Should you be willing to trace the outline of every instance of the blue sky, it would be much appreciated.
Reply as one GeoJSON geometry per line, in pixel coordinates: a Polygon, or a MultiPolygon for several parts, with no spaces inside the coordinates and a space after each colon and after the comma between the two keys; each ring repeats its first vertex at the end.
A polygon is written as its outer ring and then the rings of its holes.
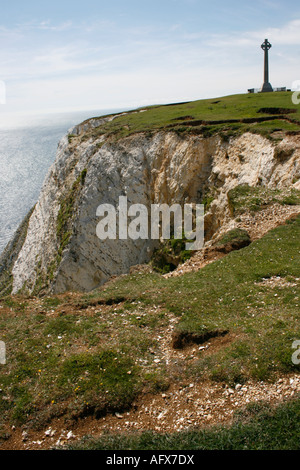
{"type": "Polygon", "coordinates": [[[0,121],[18,113],[31,114],[84,110],[137,107],[149,104],[175,102],[246,92],[247,88],[261,86],[263,78],[263,53],[259,46],[267,37],[273,45],[270,53],[271,85],[292,87],[293,82],[300,79],[300,1],[255,0],[251,1],[189,0],[121,0],[99,1],[91,0],[54,0],[47,2],[32,0],[13,0],[9,2],[1,0],[0,35],[1,44],[0,57],[0,82],[6,86],[6,104],[0,104],[0,121]]]}

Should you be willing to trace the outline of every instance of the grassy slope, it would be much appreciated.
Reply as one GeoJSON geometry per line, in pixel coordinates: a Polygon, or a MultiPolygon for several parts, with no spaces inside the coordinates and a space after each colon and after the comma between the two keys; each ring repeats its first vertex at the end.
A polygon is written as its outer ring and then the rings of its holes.
{"type": "MultiPolygon", "coordinates": [[[[290,350],[292,341],[300,337],[299,322],[299,304],[300,251],[299,247],[300,217],[295,222],[279,227],[241,251],[231,253],[225,258],[209,265],[197,273],[192,273],[166,280],[156,275],[126,276],[110,287],[105,287],[100,297],[110,298],[123,296],[148,305],[162,305],[178,317],[177,331],[201,335],[218,330],[228,330],[237,333],[237,340],[229,347],[205,361],[200,360],[196,374],[203,376],[207,373],[210,377],[235,383],[250,376],[259,379],[266,379],[272,376],[273,371],[290,371],[295,369],[290,359],[290,350]],[[281,277],[287,281],[285,287],[276,287],[271,289],[262,281],[275,276],[281,277]]],[[[95,301],[100,298],[97,292],[85,297],[95,301]]]]}
{"type": "Polygon", "coordinates": [[[299,366],[293,365],[291,358],[293,341],[299,338],[300,217],[296,220],[274,230],[245,249],[233,253],[198,272],[167,280],[157,274],[125,276],[88,295],[67,296],[39,299],[5,299],[1,301],[2,313],[0,318],[1,338],[7,342],[8,365],[0,368],[0,382],[1,396],[0,407],[2,424],[24,424],[31,421],[34,426],[44,426],[52,418],[62,413],[69,418],[123,409],[130,405],[135,396],[143,391],[164,390],[171,381],[202,380],[207,378],[232,384],[254,378],[261,380],[273,380],[279,374],[299,371],[299,366]],[[177,375],[163,361],[158,367],[149,349],[159,352],[159,341],[157,337],[169,323],[170,313],[178,318],[177,330],[201,334],[219,329],[229,330],[234,337],[233,341],[210,355],[199,356],[198,361],[189,369],[184,363],[176,365],[177,375]],[[277,275],[286,281],[285,285],[272,288],[260,281],[277,275]]]}

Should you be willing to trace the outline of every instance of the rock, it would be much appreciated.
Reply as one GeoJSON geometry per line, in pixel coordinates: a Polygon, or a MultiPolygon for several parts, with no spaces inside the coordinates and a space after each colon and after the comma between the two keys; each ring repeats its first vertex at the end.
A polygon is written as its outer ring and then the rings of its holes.
{"type": "Polygon", "coordinates": [[[59,293],[67,291],[89,291],[100,286],[113,276],[129,273],[131,267],[148,263],[157,244],[157,240],[108,240],[104,243],[97,237],[96,230],[99,219],[96,214],[99,204],[107,203],[117,208],[120,196],[126,194],[129,204],[142,204],[149,210],[152,203],[174,203],[199,201],[199,195],[209,183],[219,190],[206,215],[206,235],[208,239],[217,235],[223,225],[235,227],[228,203],[227,192],[238,184],[261,185],[272,188],[290,187],[295,173],[300,146],[296,136],[287,137],[280,144],[280,151],[274,156],[276,145],[260,135],[246,133],[225,143],[219,135],[206,138],[192,134],[181,137],[173,132],[157,131],[150,137],[140,133],[111,142],[102,135],[100,126],[95,138],[88,132],[116,117],[111,115],[109,118],[93,119],[75,127],[68,133],[75,135],[74,143],[70,142],[67,135],[60,141],[55,162],[49,170],[36,205],[30,217],[24,243],[16,256],[11,270],[13,279],[13,295],[25,287],[31,293],[36,286],[44,286],[44,290],[59,293]],[[291,147],[295,151],[287,158],[279,157],[288,153],[291,147]],[[243,162],[237,157],[242,154],[243,162]]]}
{"type": "Polygon", "coordinates": [[[40,446],[40,444],[41,446],[43,442],[39,440],[37,441],[32,441],[32,444],[35,444],[40,446]]]}
{"type": "Polygon", "coordinates": [[[49,428],[49,429],[45,431],[45,436],[48,437],[53,436],[55,432],[55,431],[52,430],[52,428],[49,428]]]}
{"type": "Polygon", "coordinates": [[[157,419],[160,420],[167,414],[167,410],[162,411],[158,416],[157,419]]]}

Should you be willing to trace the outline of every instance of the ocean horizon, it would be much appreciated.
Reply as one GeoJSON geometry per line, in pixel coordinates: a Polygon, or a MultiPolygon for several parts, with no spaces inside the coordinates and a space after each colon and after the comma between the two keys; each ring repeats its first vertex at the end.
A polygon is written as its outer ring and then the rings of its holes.
{"type": "Polygon", "coordinates": [[[2,121],[0,128],[0,249],[0,254],[14,235],[20,224],[31,208],[36,204],[45,178],[51,165],[55,161],[57,147],[60,140],[73,126],[93,117],[124,111],[124,109],[104,109],[106,110],[76,111],[78,112],[50,114],[41,116],[31,116],[26,119],[18,121],[15,125],[11,124],[5,127],[2,121]]]}

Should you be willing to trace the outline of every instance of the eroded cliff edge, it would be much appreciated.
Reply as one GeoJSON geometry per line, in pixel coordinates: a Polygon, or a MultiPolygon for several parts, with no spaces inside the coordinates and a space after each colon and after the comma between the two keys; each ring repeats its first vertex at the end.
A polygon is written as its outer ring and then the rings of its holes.
{"type": "Polygon", "coordinates": [[[149,207],[153,203],[201,203],[209,199],[210,203],[206,215],[206,241],[217,237],[225,225],[234,227],[235,221],[228,199],[228,192],[239,185],[291,191],[300,189],[300,135],[285,136],[282,140],[276,142],[257,134],[248,132],[225,140],[220,133],[207,138],[193,133],[181,135],[171,130],[158,130],[150,134],[141,132],[117,139],[102,133],[91,134],[91,129],[98,129],[114,117],[92,119],[74,128],[59,143],[56,160],[50,169],[45,181],[38,201],[30,217],[24,242],[11,267],[13,293],[24,291],[31,293],[46,291],[58,293],[70,290],[77,291],[90,291],[107,281],[111,276],[127,273],[131,266],[148,262],[157,243],[153,240],[134,240],[102,241],[96,236],[96,227],[99,219],[96,215],[97,206],[106,203],[118,206],[119,196],[127,196],[129,204],[139,203],[149,207]]]}

